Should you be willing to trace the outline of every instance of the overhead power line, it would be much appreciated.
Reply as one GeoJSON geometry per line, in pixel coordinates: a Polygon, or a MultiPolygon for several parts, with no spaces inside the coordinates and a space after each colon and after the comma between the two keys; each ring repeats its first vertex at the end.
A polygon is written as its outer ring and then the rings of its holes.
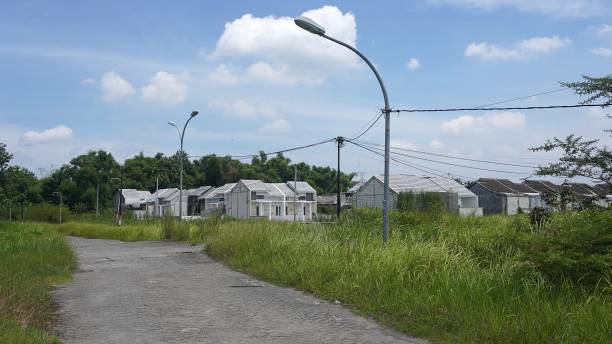
{"type": "Polygon", "coordinates": [[[569,89],[570,88],[564,87],[559,89],[542,92],[537,93],[529,95],[511,99],[502,101],[499,101],[487,104],[480,106],[478,106],[478,108],[491,106],[520,100],[526,99],[537,96],[549,94],[569,89]]]}
{"type": "MultiPolygon", "coordinates": [[[[522,175],[526,175],[530,173],[528,173],[513,171],[509,171],[493,169],[458,164],[454,163],[446,162],[420,157],[415,156],[396,152],[391,153],[394,154],[411,158],[421,160],[447,165],[459,167],[472,169],[493,172],[502,173],[517,174],[522,175]]],[[[385,150],[380,148],[376,147],[369,147],[377,150],[385,150]]],[[[346,141],[353,142],[348,140],[346,141]]]]}
{"type": "Polygon", "coordinates": [[[513,107],[485,107],[463,108],[452,108],[430,109],[399,109],[391,110],[391,112],[447,112],[470,111],[491,111],[514,110],[530,110],[553,109],[575,108],[588,107],[604,107],[612,105],[612,103],[604,103],[602,104],[585,104],[563,105],[541,106],[513,107]]]}
{"type": "MultiPolygon", "coordinates": [[[[384,112],[382,110],[381,113],[376,116],[375,118],[367,128],[359,134],[354,135],[351,139],[357,139],[366,134],[378,121],[383,116],[384,112]]],[[[368,125],[369,121],[364,127],[368,125]]]]}
{"type": "MultiPolygon", "coordinates": [[[[455,156],[446,154],[422,151],[411,149],[396,147],[392,146],[389,148],[402,151],[414,152],[420,154],[435,156],[443,157],[453,159],[469,161],[484,163],[509,166],[517,167],[534,168],[538,168],[539,166],[526,165],[510,163],[507,163],[496,161],[485,160],[469,158],[455,156]]],[[[364,141],[359,141],[359,142],[370,145],[381,147],[382,145],[364,141]]]]}
{"type": "MultiPolygon", "coordinates": [[[[255,154],[245,155],[226,155],[233,159],[241,160],[256,157],[263,155],[267,156],[270,155],[284,153],[303,149],[312,147],[331,142],[335,140],[335,138],[330,139],[301,146],[293,147],[285,149],[272,152],[263,152],[255,154]]],[[[193,155],[189,157],[202,157],[205,155],[193,155]]]]}

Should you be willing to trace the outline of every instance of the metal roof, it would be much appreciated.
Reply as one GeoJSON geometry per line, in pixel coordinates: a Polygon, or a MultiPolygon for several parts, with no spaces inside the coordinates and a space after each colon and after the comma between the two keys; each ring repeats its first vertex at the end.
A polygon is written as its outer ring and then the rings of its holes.
{"type": "Polygon", "coordinates": [[[599,196],[597,191],[593,189],[590,185],[583,183],[564,183],[563,185],[569,186],[574,194],[585,197],[595,197],[599,196]]]}
{"type": "Polygon", "coordinates": [[[162,200],[167,198],[171,196],[179,190],[176,188],[168,188],[166,189],[160,189],[158,190],[154,193],[149,196],[146,200],[147,203],[153,203],[158,199],[162,200]]]}
{"type": "Polygon", "coordinates": [[[536,191],[540,192],[541,193],[553,192],[558,190],[559,186],[549,181],[545,180],[526,180],[522,183],[527,185],[536,191]]]}
{"type": "Polygon", "coordinates": [[[195,196],[201,196],[213,187],[209,186],[202,186],[194,189],[192,189],[186,190],[188,196],[192,197],[195,196]]]}
{"type": "Polygon", "coordinates": [[[495,193],[518,194],[537,194],[540,193],[527,185],[515,183],[507,179],[480,178],[476,181],[478,183],[490,191],[495,193]]]}
{"type": "Polygon", "coordinates": [[[124,198],[124,204],[130,206],[134,205],[139,206],[147,200],[152,194],[148,191],[144,191],[133,189],[122,189],[121,191],[124,198]]]}
{"type": "Polygon", "coordinates": [[[284,183],[265,183],[260,180],[242,180],[238,183],[244,184],[249,190],[261,195],[262,194],[272,196],[276,196],[283,197],[281,196],[293,197],[294,192],[289,186],[284,183]]]}
{"type": "MultiPolygon", "coordinates": [[[[224,185],[223,185],[204,195],[205,200],[206,199],[217,198],[221,195],[226,193],[232,190],[236,184],[237,183],[229,183],[224,185]]],[[[200,199],[203,197],[201,196],[198,198],[200,199]]]]}
{"type": "MultiPolygon", "coordinates": [[[[406,192],[449,192],[456,193],[460,196],[477,196],[455,180],[445,177],[429,177],[409,175],[389,175],[389,186],[395,193],[406,192]]],[[[375,178],[382,183],[384,183],[383,175],[374,177],[375,178]]]]}
{"type": "Polygon", "coordinates": [[[298,190],[296,190],[298,194],[311,193],[316,193],[316,191],[308,182],[302,181],[296,181],[298,182],[291,181],[287,181],[286,183],[293,191],[294,187],[294,182],[297,189],[298,190]]]}

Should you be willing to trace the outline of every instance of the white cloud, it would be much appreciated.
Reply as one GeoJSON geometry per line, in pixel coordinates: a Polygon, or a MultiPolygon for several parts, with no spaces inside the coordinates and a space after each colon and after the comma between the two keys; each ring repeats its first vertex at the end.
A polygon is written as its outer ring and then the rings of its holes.
{"type": "Polygon", "coordinates": [[[102,92],[102,99],[107,102],[114,102],[125,98],[134,95],[136,91],[132,85],[128,81],[124,79],[118,74],[113,71],[104,74],[101,79],[100,84],[100,88],[102,92]]]}
{"type": "Polygon", "coordinates": [[[93,78],[86,78],[82,80],[81,83],[84,86],[90,86],[95,85],[97,84],[97,80],[93,78]]]}
{"type": "Polygon", "coordinates": [[[605,37],[612,37],[612,25],[604,24],[600,26],[595,28],[596,31],[598,35],[605,37]]]}
{"type": "Polygon", "coordinates": [[[151,79],[150,83],[142,88],[142,98],[145,100],[164,105],[174,105],[183,101],[187,96],[187,86],[184,81],[185,77],[165,72],[166,71],[160,71],[151,79]]]}
{"type": "Polygon", "coordinates": [[[240,80],[238,76],[231,71],[229,66],[225,64],[219,64],[208,76],[209,80],[215,83],[223,84],[228,85],[233,85],[239,83],[240,80]]]}
{"type": "Polygon", "coordinates": [[[54,141],[62,140],[70,138],[72,135],[72,129],[62,124],[53,128],[47,129],[39,132],[35,131],[26,131],[21,137],[21,141],[29,143],[34,143],[54,141]]]}
{"type": "MultiPolygon", "coordinates": [[[[215,49],[208,57],[213,60],[228,58],[252,59],[250,67],[246,68],[247,79],[251,80],[290,83],[302,82],[307,83],[320,83],[333,71],[358,68],[361,62],[356,55],[345,48],[302,30],[294,24],[293,18],[269,16],[265,17],[257,17],[250,14],[246,14],[241,17],[225,24],[224,32],[217,41],[215,49]]],[[[302,14],[308,16],[322,25],[330,35],[351,45],[356,46],[357,34],[355,16],[351,13],[343,13],[335,6],[324,6],[317,9],[307,11],[302,14]]]]}
{"type": "Polygon", "coordinates": [[[430,0],[429,3],[440,4],[444,3],[461,6],[469,8],[487,10],[492,10],[511,7],[524,12],[534,12],[557,17],[585,17],[601,15],[610,11],[610,7],[606,0],[510,0],[430,0]]]}
{"type": "Polygon", "coordinates": [[[281,118],[266,124],[258,129],[259,134],[287,134],[291,132],[291,124],[286,120],[281,118]]]}
{"type": "Polygon", "coordinates": [[[268,117],[273,117],[275,113],[274,109],[272,107],[263,105],[253,104],[243,100],[238,100],[227,102],[228,101],[212,100],[208,102],[208,107],[212,109],[217,109],[222,110],[225,114],[229,116],[246,118],[259,116],[268,117]]]}
{"type": "Polygon", "coordinates": [[[477,57],[484,60],[490,60],[497,59],[508,60],[525,59],[533,57],[539,54],[554,51],[569,46],[572,41],[568,38],[564,38],[557,36],[549,37],[537,37],[517,42],[513,47],[504,47],[484,42],[479,43],[473,42],[466,47],[464,54],[467,57],[477,57]]]}
{"type": "Polygon", "coordinates": [[[404,139],[394,139],[390,141],[390,146],[396,148],[414,150],[418,148],[419,147],[415,144],[404,139]]]}
{"type": "Polygon", "coordinates": [[[526,121],[524,114],[517,112],[494,112],[481,116],[464,115],[442,123],[440,127],[442,132],[458,135],[465,134],[476,134],[487,133],[498,130],[516,130],[524,127],[526,121]]]}
{"type": "Polygon", "coordinates": [[[433,139],[433,140],[429,142],[429,146],[434,150],[438,150],[444,148],[444,143],[436,139],[433,139]]]}
{"type": "Polygon", "coordinates": [[[603,47],[599,47],[599,48],[592,49],[591,52],[592,53],[595,55],[601,56],[605,56],[607,57],[612,56],[612,49],[603,47]]]}
{"type": "Polygon", "coordinates": [[[411,70],[415,70],[421,67],[421,65],[418,59],[414,58],[410,58],[408,62],[407,63],[407,68],[411,70]]]}

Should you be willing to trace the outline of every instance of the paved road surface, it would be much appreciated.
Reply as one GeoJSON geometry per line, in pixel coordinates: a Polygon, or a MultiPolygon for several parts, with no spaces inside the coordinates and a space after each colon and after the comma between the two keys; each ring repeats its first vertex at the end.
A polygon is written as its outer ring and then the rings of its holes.
{"type": "Polygon", "coordinates": [[[332,304],[295,290],[273,286],[253,279],[246,275],[231,270],[202,253],[202,247],[172,242],[143,242],[129,243],[107,240],[69,238],[79,257],[79,267],[71,283],[58,288],[54,294],[59,313],[56,333],[64,343],[319,343],[419,343],[423,342],[383,328],[372,321],[355,315],[340,305],[332,304]]]}

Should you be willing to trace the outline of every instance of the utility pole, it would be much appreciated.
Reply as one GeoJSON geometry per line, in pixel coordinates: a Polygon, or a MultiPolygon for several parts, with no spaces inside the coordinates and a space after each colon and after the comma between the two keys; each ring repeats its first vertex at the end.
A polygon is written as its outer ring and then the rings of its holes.
{"type": "Polygon", "coordinates": [[[121,226],[122,222],[122,197],[123,199],[122,190],[122,167],[120,167],[120,189],[119,198],[118,221],[118,225],[121,226]]]}
{"type": "Polygon", "coordinates": [[[339,135],[336,139],[338,149],[337,152],[337,203],[336,207],[337,217],[340,218],[341,212],[341,180],[340,157],[340,153],[341,149],[343,146],[345,138],[339,135]]]}
{"type": "Polygon", "coordinates": [[[298,221],[297,220],[297,196],[297,165],[294,165],[294,195],[293,199],[294,207],[294,222],[298,221]]]}
{"type": "Polygon", "coordinates": [[[96,188],[96,216],[99,217],[99,181],[96,188]]]}

